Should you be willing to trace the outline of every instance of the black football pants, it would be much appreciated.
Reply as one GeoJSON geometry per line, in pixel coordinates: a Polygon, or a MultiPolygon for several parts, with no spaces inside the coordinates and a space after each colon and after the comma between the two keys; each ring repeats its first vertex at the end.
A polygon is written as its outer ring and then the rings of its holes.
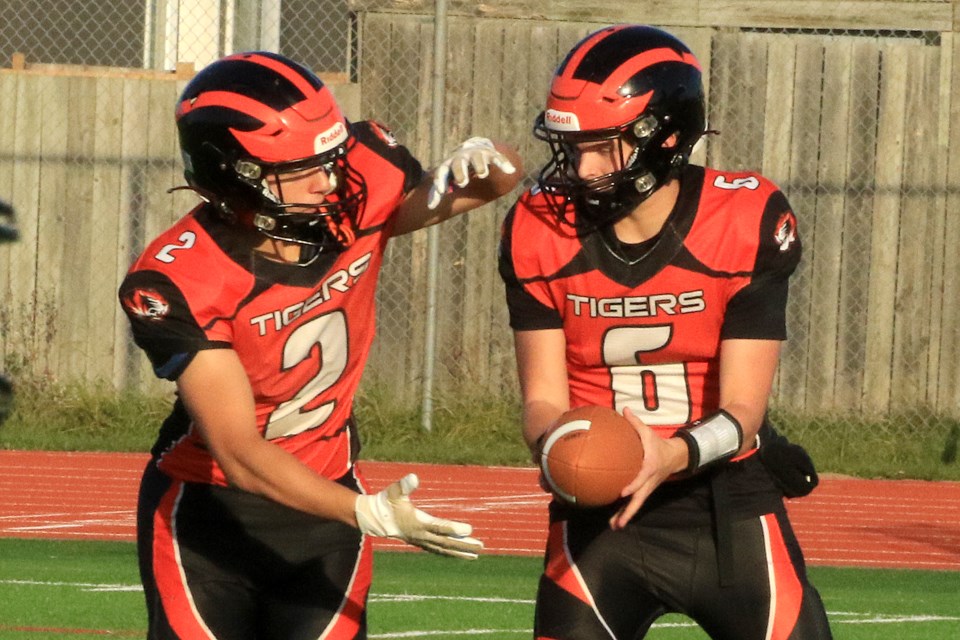
{"type": "Polygon", "coordinates": [[[784,511],[732,523],[735,565],[730,586],[720,585],[715,537],[711,527],[665,528],[631,524],[621,532],[609,529],[606,513],[581,517],[551,522],[545,566],[537,597],[535,635],[538,640],[640,640],[657,618],[668,612],[679,612],[691,617],[714,640],[819,640],[831,638],[824,607],[815,588],[807,581],[802,555],[784,511]]]}

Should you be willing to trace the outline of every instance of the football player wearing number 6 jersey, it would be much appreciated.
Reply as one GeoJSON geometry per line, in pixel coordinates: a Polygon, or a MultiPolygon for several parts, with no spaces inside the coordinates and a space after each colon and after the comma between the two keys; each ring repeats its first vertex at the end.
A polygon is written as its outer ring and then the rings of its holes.
{"type": "Polygon", "coordinates": [[[130,269],[118,292],[137,344],[147,353],[157,375],[176,382],[178,399],[163,425],[142,480],[138,504],[138,550],[152,640],[339,640],[366,638],[366,599],[371,580],[371,536],[394,537],[435,553],[472,560],[482,548],[469,524],[442,519],[418,509],[410,499],[419,482],[411,473],[377,493],[368,494],[354,464],[359,445],[351,407],[374,334],[376,281],[388,240],[468,211],[509,192],[519,182],[519,160],[514,150],[481,137],[468,139],[430,173],[383,127],[373,122],[348,122],[321,79],[294,61],[270,52],[231,54],[202,69],[186,86],[175,111],[187,183],[204,201],[149,244],[130,269]]]}
{"type": "Polygon", "coordinates": [[[623,413],[638,431],[646,452],[640,472],[613,506],[578,510],[556,498],[551,504],[545,567],[538,589],[534,637],[543,640],[639,639],[664,612],[683,612],[714,638],[729,640],[804,640],[831,637],[821,598],[806,577],[803,559],[783,505],[783,496],[809,492],[817,479],[806,455],[797,445],[785,445],[766,422],[766,410],[786,326],[787,281],[801,258],[796,219],[785,196],[765,177],[750,172],[726,172],[688,164],[694,144],[707,132],[700,65],[686,45],[661,29],[619,24],[588,35],[569,52],[554,74],[545,109],[536,120],[534,134],[549,144],[552,154],[534,186],[520,197],[504,222],[500,264],[515,342],[523,404],[523,435],[537,460],[542,436],[565,410],[584,405],[603,405],[623,413]],[[782,468],[764,464],[766,447],[777,447],[782,468]]]}

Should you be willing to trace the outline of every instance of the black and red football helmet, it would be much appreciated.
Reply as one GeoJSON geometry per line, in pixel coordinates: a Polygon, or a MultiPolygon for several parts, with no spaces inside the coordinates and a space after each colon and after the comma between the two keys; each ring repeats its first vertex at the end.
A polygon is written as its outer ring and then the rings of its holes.
{"type": "Polygon", "coordinates": [[[347,150],[352,141],[349,124],[330,91],[314,73],[284,56],[267,52],[249,52],[227,56],[203,68],[186,86],[177,105],[176,119],[188,185],[210,202],[223,219],[273,238],[314,248],[309,254],[341,250],[354,240],[353,228],[366,197],[366,183],[347,161],[347,150]],[[327,172],[336,188],[321,205],[285,201],[270,190],[266,177],[320,167],[327,172]]]}
{"type": "Polygon", "coordinates": [[[579,223],[591,229],[607,226],[622,218],[686,166],[694,146],[705,132],[705,104],[700,65],[690,49],[671,34],[650,26],[616,25],[594,32],[575,45],[555,71],[544,111],[536,118],[533,134],[550,145],[552,157],[539,174],[538,183],[555,215],[570,223],[568,208],[574,205],[579,223]],[[577,144],[615,140],[620,154],[621,170],[584,180],[578,175],[576,163],[577,144]],[[625,151],[624,142],[632,148],[632,152],[625,151]]]}

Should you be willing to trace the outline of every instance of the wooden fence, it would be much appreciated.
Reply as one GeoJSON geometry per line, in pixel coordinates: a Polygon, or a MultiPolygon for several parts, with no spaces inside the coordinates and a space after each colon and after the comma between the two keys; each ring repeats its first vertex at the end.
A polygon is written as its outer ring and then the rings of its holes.
{"type": "MultiPolygon", "coordinates": [[[[797,410],[884,413],[907,407],[951,415],[960,414],[960,331],[955,300],[960,271],[959,163],[951,161],[950,149],[960,149],[960,60],[952,2],[804,2],[780,0],[661,2],[494,1],[481,4],[456,0],[449,3],[444,149],[473,134],[517,142],[531,174],[546,157],[529,132],[557,61],[584,34],[610,22],[642,21],[663,26],[688,42],[703,64],[710,97],[710,126],[718,130],[697,158],[719,168],[756,168],[781,185],[798,211],[806,258],[796,278],[790,305],[790,337],[778,378],[777,403],[797,410]]],[[[16,203],[24,240],[0,251],[1,354],[35,370],[67,378],[104,379],[116,385],[150,385],[142,359],[131,347],[114,292],[129,262],[143,243],[191,206],[190,196],[165,194],[181,180],[171,108],[189,73],[159,74],[22,68],[0,71],[0,196],[16,203]]],[[[473,389],[496,394],[515,393],[512,346],[495,264],[499,225],[509,201],[441,227],[438,357],[439,391],[473,389]]],[[[433,32],[432,1],[352,1],[360,20],[360,83],[334,89],[358,101],[348,112],[384,121],[425,160],[429,160],[433,32]]],[[[422,368],[427,251],[424,233],[396,240],[384,267],[378,312],[380,330],[367,375],[415,398],[422,368]]]]}

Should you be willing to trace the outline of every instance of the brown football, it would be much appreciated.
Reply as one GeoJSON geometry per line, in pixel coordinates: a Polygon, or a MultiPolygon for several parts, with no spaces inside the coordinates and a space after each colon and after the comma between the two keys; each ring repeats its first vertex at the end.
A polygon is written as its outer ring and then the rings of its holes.
{"type": "Polygon", "coordinates": [[[556,496],[573,505],[580,507],[597,507],[611,504],[618,499],[623,488],[635,478],[643,461],[644,451],[639,435],[631,424],[621,415],[611,408],[598,406],[583,406],[566,412],[549,431],[544,439],[541,461],[541,469],[546,482],[556,496]]]}

